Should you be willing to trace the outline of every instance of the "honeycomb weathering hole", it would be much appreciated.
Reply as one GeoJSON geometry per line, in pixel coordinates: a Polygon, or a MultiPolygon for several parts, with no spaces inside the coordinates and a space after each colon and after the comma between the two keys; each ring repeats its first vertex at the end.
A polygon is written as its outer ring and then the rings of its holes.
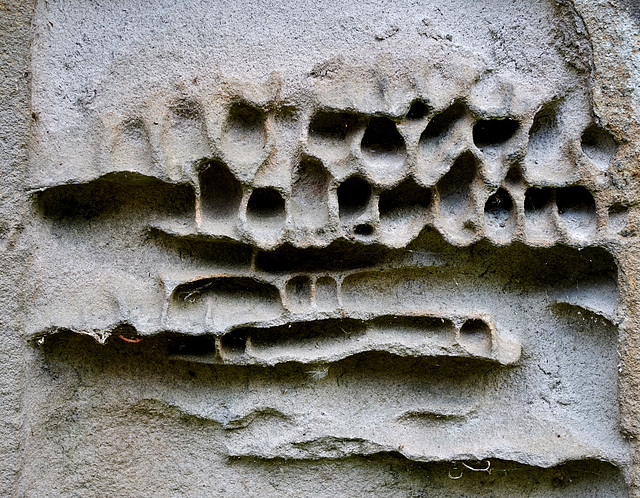
{"type": "Polygon", "coordinates": [[[266,143],[266,115],[263,110],[248,103],[244,102],[235,102],[231,107],[227,118],[223,127],[223,135],[221,145],[228,157],[232,157],[235,161],[242,162],[253,162],[258,160],[264,152],[264,148],[266,143]]]}
{"type": "Polygon", "coordinates": [[[330,176],[328,172],[324,167],[320,161],[312,158],[304,158],[299,164],[295,171],[293,186],[294,190],[300,197],[318,199],[326,199],[330,176]]]}
{"type": "Polygon", "coordinates": [[[163,151],[169,166],[180,172],[180,165],[191,161],[210,156],[211,152],[204,113],[201,105],[195,101],[186,99],[176,102],[169,110],[169,117],[166,128],[164,130],[163,151]]]}
{"type": "Polygon", "coordinates": [[[351,177],[342,183],[337,190],[340,217],[349,217],[356,216],[365,212],[370,200],[372,192],[370,184],[365,180],[359,177],[351,177]]]}
{"type": "Polygon", "coordinates": [[[191,260],[200,264],[227,270],[249,270],[252,261],[253,247],[249,244],[216,240],[205,237],[195,239],[178,235],[153,227],[149,232],[162,246],[166,250],[172,254],[184,255],[188,254],[191,260]]]}
{"type": "Polygon", "coordinates": [[[558,189],[556,195],[556,200],[558,207],[559,214],[564,214],[569,211],[591,212],[595,213],[595,202],[592,195],[585,187],[579,186],[572,186],[558,189]]]}
{"type": "Polygon", "coordinates": [[[524,203],[525,217],[525,223],[529,236],[544,240],[553,234],[555,229],[552,210],[553,211],[555,194],[554,189],[549,187],[531,187],[526,191],[524,203]]]}
{"type": "Polygon", "coordinates": [[[173,294],[174,298],[180,301],[191,303],[195,302],[199,299],[208,295],[234,295],[247,297],[253,295],[260,299],[280,303],[280,295],[276,287],[268,283],[262,282],[249,277],[228,277],[215,277],[205,278],[180,284],[174,289],[173,294]]]}
{"type": "Polygon", "coordinates": [[[436,187],[440,197],[440,213],[446,215],[455,216],[459,216],[465,213],[471,207],[471,185],[475,179],[477,167],[475,159],[471,153],[467,152],[458,157],[450,169],[438,182],[436,187]]]}
{"type": "Polygon", "coordinates": [[[617,146],[615,141],[610,133],[606,130],[592,123],[583,133],[582,138],[582,151],[602,170],[606,170],[616,152],[617,146]]]}
{"type": "Polygon", "coordinates": [[[547,139],[552,138],[548,135],[557,132],[558,122],[557,118],[558,108],[557,102],[551,102],[544,105],[536,114],[529,132],[530,138],[530,142],[533,142],[535,146],[539,141],[543,142],[547,139]]]}
{"type": "Polygon", "coordinates": [[[239,332],[227,334],[222,337],[220,343],[221,351],[221,355],[225,356],[235,356],[244,354],[246,350],[248,335],[247,331],[239,331],[239,332]]]}
{"type": "Polygon", "coordinates": [[[569,233],[573,235],[582,236],[592,235],[596,227],[596,208],[594,199],[591,193],[583,186],[572,186],[558,189],[556,193],[556,201],[559,215],[569,233]]]}
{"type": "Polygon", "coordinates": [[[112,159],[115,164],[119,165],[123,168],[137,170],[143,172],[152,171],[154,162],[154,156],[150,141],[149,131],[144,121],[140,118],[133,118],[122,123],[112,149],[113,154],[112,159]]]}
{"type": "Polygon", "coordinates": [[[317,278],[315,286],[315,298],[318,308],[322,310],[332,310],[338,308],[338,292],[336,280],[333,277],[327,276],[317,278]]]}
{"type": "Polygon", "coordinates": [[[212,276],[182,283],[173,290],[168,314],[176,316],[187,314],[201,313],[202,319],[209,309],[212,313],[209,325],[219,332],[230,326],[251,321],[269,320],[279,317],[284,309],[279,289],[270,283],[255,279],[251,277],[231,276],[212,276]]]}
{"type": "Polygon", "coordinates": [[[349,134],[356,126],[358,122],[357,115],[345,112],[320,111],[313,116],[309,128],[309,134],[312,139],[337,142],[345,140],[349,134]]]}
{"type": "Polygon", "coordinates": [[[191,100],[181,100],[171,107],[171,110],[174,118],[186,120],[202,120],[202,109],[200,105],[196,102],[191,100]]]}
{"type": "Polygon", "coordinates": [[[247,103],[238,102],[233,104],[230,109],[227,121],[228,131],[232,130],[238,134],[243,135],[254,135],[263,132],[266,118],[264,111],[247,103]]]}
{"type": "Polygon", "coordinates": [[[480,319],[470,319],[463,324],[460,330],[460,342],[464,348],[472,354],[487,355],[491,353],[492,344],[491,343],[491,330],[488,324],[484,321],[480,319]]]}
{"type": "Polygon", "coordinates": [[[315,159],[304,157],[294,171],[292,189],[292,209],[294,217],[300,226],[317,228],[325,226],[329,219],[328,195],[330,180],[330,175],[321,162],[315,159]]]}
{"type": "Polygon", "coordinates": [[[252,349],[256,352],[282,348],[291,352],[301,349],[316,348],[320,345],[338,343],[343,339],[364,334],[366,328],[363,321],[347,318],[345,319],[336,319],[316,320],[308,322],[292,323],[285,325],[262,329],[254,328],[238,329],[223,337],[223,342],[235,339],[240,346],[250,334],[252,349]]]}
{"type": "Polygon", "coordinates": [[[451,129],[456,122],[464,117],[466,113],[466,109],[464,105],[460,103],[455,103],[447,109],[436,115],[430,120],[426,128],[422,134],[420,141],[438,140],[446,135],[451,129]]]}
{"type": "Polygon", "coordinates": [[[270,228],[283,225],[286,218],[285,206],[285,202],[282,196],[277,190],[268,187],[253,189],[247,205],[247,220],[270,228]]]}
{"type": "Polygon", "coordinates": [[[86,183],[53,186],[38,193],[36,198],[39,209],[46,218],[79,222],[103,216],[126,215],[130,223],[135,216],[142,215],[147,216],[176,217],[192,216],[195,204],[195,195],[193,187],[187,185],[167,183],[154,177],[131,172],[113,172],[86,183]]]}
{"type": "Polygon", "coordinates": [[[303,311],[311,306],[311,279],[307,276],[296,276],[289,280],[286,285],[286,298],[288,307],[293,311],[303,311]]]}
{"type": "Polygon", "coordinates": [[[505,178],[505,182],[513,186],[517,186],[523,184],[523,176],[521,168],[517,165],[513,165],[509,170],[505,178]]]}
{"type": "Polygon", "coordinates": [[[626,227],[628,219],[628,207],[620,204],[615,204],[610,206],[608,210],[608,229],[610,233],[616,234],[621,232],[626,227]]]}
{"type": "Polygon", "coordinates": [[[411,120],[418,120],[423,118],[427,115],[429,111],[429,107],[425,103],[421,101],[414,101],[411,105],[406,117],[411,120]]]}
{"type": "Polygon", "coordinates": [[[380,194],[379,205],[379,210],[381,219],[393,219],[410,216],[415,214],[420,215],[424,214],[430,205],[431,199],[431,193],[430,189],[420,186],[413,180],[406,180],[392,189],[384,191],[380,194]]]}
{"type": "Polygon", "coordinates": [[[494,229],[501,229],[508,228],[509,221],[512,220],[513,216],[514,205],[510,195],[504,188],[500,188],[497,192],[490,196],[486,202],[484,210],[486,223],[494,229]]]}
{"type": "Polygon", "coordinates": [[[201,194],[201,206],[202,212],[205,218],[220,219],[226,219],[237,216],[242,196],[242,189],[240,183],[224,164],[217,162],[213,162],[202,169],[199,175],[199,179],[201,194]]]}
{"type": "Polygon", "coordinates": [[[561,161],[559,155],[562,150],[560,131],[558,120],[558,102],[547,102],[536,114],[529,132],[529,138],[526,159],[528,180],[535,178],[535,182],[543,182],[553,178],[559,181],[571,172],[569,164],[561,161]]]}
{"type": "Polygon", "coordinates": [[[383,263],[394,257],[396,251],[380,244],[359,244],[339,238],[328,246],[320,248],[316,247],[298,248],[289,244],[285,244],[272,251],[258,251],[255,257],[256,269],[271,273],[294,272],[321,272],[329,270],[334,271],[350,270],[360,268],[365,268],[383,263]]]}
{"type": "Polygon", "coordinates": [[[405,152],[405,147],[404,140],[398,131],[394,122],[388,118],[382,117],[375,117],[371,119],[363,137],[361,144],[363,151],[368,155],[375,157],[379,155],[383,155],[388,156],[402,154],[405,152]]]}
{"type": "Polygon", "coordinates": [[[481,120],[476,123],[473,128],[473,141],[478,148],[490,147],[499,145],[509,140],[515,133],[519,127],[519,123],[515,120],[511,119],[492,119],[488,120],[481,120]]]}
{"type": "Polygon", "coordinates": [[[355,226],[353,230],[354,234],[358,235],[365,236],[371,235],[374,231],[374,227],[370,224],[366,223],[362,224],[359,224],[355,226]]]}
{"type": "Polygon", "coordinates": [[[524,206],[526,213],[532,213],[544,210],[550,206],[553,200],[553,189],[548,187],[533,187],[526,190],[524,206]]]}
{"type": "Polygon", "coordinates": [[[143,120],[138,118],[128,120],[123,124],[122,135],[128,139],[136,141],[147,151],[149,147],[149,138],[147,129],[143,120]]]}

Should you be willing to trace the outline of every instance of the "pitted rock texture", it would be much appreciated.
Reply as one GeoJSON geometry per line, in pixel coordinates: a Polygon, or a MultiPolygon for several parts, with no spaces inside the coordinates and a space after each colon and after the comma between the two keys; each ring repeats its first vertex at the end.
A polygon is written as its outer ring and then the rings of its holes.
{"type": "MultiPolygon", "coordinates": [[[[175,476],[175,484],[160,482],[160,495],[250,494],[276,479],[264,496],[299,496],[327,495],[329,487],[298,483],[307,468],[311,481],[328,472],[373,477],[385,496],[508,495],[513,492],[543,496],[625,496],[630,478],[630,448],[621,431],[618,400],[619,334],[626,315],[620,305],[620,255],[634,230],[634,200],[617,186],[616,159],[623,144],[594,110],[592,48],[583,22],[570,4],[539,1],[505,9],[501,3],[439,2],[427,11],[407,2],[326,10],[321,17],[294,4],[227,6],[135,6],[139,13],[72,2],[37,5],[34,21],[31,165],[25,187],[31,200],[26,236],[32,246],[25,327],[33,358],[26,452],[24,492],[32,495],[34,482],[42,478],[53,494],[124,494],[127,485],[149,490],[144,464],[157,446],[162,457],[148,467],[175,476]],[[142,485],[115,468],[135,460],[142,485]],[[298,33],[282,50],[282,25],[298,33]],[[253,42],[270,54],[247,52],[253,42]],[[248,23],[258,12],[272,19],[248,23]],[[63,38],[56,30],[58,24],[69,28],[63,38]],[[218,36],[203,36],[211,25],[218,36]],[[182,22],[196,30],[174,29],[182,22]],[[77,37],[77,53],[67,47],[77,37]],[[403,460],[407,471],[393,470],[403,460]]],[[[341,483],[344,496],[362,493],[341,483]]]]}
{"type": "MultiPolygon", "coordinates": [[[[129,170],[109,172],[90,181],[38,188],[33,195],[44,226],[92,240],[100,232],[115,231],[125,244],[145,233],[147,249],[166,259],[170,251],[194,259],[191,265],[171,263],[159,265],[154,257],[139,261],[141,278],[128,284],[155,310],[126,319],[118,302],[128,294],[105,288],[115,306],[102,329],[129,322],[144,334],[164,330],[223,333],[243,324],[342,318],[350,306],[343,293],[356,274],[369,267],[397,267],[397,271],[442,264],[422,257],[430,231],[437,230],[451,246],[465,247],[484,239],[499,247],[519,243],[536,248],[560,244],[578,248],[610,245],[625,228],[625,206],[613,199],[601,167],[592,157],[611,162],[616,148],[610,135],[592,123],[586,88],[570,88],[560,103],[518,101],[518,109],[506,107],[490,118],[488,110],[471,111],[471,97],[477,90],[473,85],[464,93],[451,95],[458,100],[442,109],[425,95],[401,95],[385,103],[386,116],[307,105],[315,98],[250,103],[233,96],[218,97],[217,105],[204,106],[212,97],[200,96],[165,104],[166,116],[127,118],[112,128],[117,137],[103,145],[113,164],[129,164],[129,170]],[[162,151],[156,165],[137,163],[134,149],[150,162],[155,149],[162,151]],[[169,157],[179,143],[183,159],[177,166],[169,157]],[[316,303],[316,280],[328,295],[316,303]],[[203,296],[220,296],[219,301],[201,304],[203,296]],[[149,137],[155,126],[161,130],[154,145],[149,137]],[[188,305],[198,301],[202,311],[188,305]],[[558,179],[558,168],[567,173],[558,179]],[[553,160],[541,158],[554,153],[553,160]]],[[[96,329],[95,316],[73,319],[70,305],[63,304],[67,323],[32,321],[38,329],[66,326],[71,329],[96,329]]],[[[342,89],[358,69],[347,68],[330,83],[343,100],[357,101],[365,96],[342,89]]],[[[404,73],[389,85],[399,89],[418,76],[404,73]]],[[[64,299],[46,300],[46,306],[60,306],[64,299]]],[[[47,308],[40,314],[48,321],[55,313],[47,308]]],[[[353,309],[364,316],[380,310],[353,309]]],[[[124,271],[133,267],[123,259],[124,271]]]]}

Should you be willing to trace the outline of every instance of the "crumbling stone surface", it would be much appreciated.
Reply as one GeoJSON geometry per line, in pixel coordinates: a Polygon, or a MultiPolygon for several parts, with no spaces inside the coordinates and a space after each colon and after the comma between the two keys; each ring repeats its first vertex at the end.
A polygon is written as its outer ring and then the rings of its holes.
{"type": "Polygon", "coordinates": [[[31,68],[2,70],[23,79],[8,101],[23,120],[11,146],[3,147],[7,199],[18,211],[7,216],[7,321],[1,333],[11,357],[4,365],[7,469],[3,483],[7,494],[69,496],[638,496],[638,426],[637,209],[638,103],[637,12],[625,4],[574,1],[477,2],[440,1],[425,7],[401,1],[346,5],[296,2],[218,4],[126,1],[111,5],[56,0],[8,10],[22,15],[6,21],[15,29],[31,33],[31,49],[12,48],[31,68]]]}

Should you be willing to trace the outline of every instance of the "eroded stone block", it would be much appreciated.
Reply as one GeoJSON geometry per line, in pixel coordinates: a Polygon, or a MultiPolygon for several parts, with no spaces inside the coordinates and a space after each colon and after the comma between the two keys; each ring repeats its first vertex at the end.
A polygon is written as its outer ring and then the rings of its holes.
{"type": "MultiPolygon", "coordinates": [[[[34,393],[30,424],[38,430],[27,440],[27,473],[62,495],[84,488],[121,493],[120,483],[104,481],[119,462],[161,456],[151,467],[175,477],[176,489],[163,480],[157,489],[163,494],[249,494],[273,479],[290,483],[292,497],[325,495],[331,486],[306,486],[299,479],[343,472],[356,483],[366,475],[379,483],[383,465],[408,468],[394,471],[398,488],[385,483],[364,493],[395,496],[521,493],[544,496],[623,496],[629,479],[630,447],[621,434],[618,395],[621,237],[627,228],[630,207],[612,185],[609,174],[620,144],[593,111],[593,54],[577,12],[549,2],[526,2],[519,7],[441,2],[429,9],[402,2],[385,3],[384,15],[366,5],[327,9],[319,19],[318,6],[279,2],[277,7],[192,5],[123,5],[78,11],[80,3],[41,2],[35,13],[33,108],[36,114],[29,181],[32,207],[27,233],[32,246],[27,337],[37,352],[41,373],[33,371],[34,393]],[[68,47],[75,38],[84,51],[73,54],[68,47]],[[62,36],[57,25],[75,29],[62,36]]],[[[286,496],[277,484],[260,496],[286,496]]],[[[126,482],[150,484],[144,472],[126,482]]],[[[356,494],[342,482],[342,495],[356,494]]]]}

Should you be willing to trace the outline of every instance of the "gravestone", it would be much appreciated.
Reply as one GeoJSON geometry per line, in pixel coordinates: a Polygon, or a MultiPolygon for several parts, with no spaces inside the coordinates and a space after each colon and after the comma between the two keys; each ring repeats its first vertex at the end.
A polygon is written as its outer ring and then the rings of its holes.
{"type": "Polygon", "coordinates": [[[637,271],[638,130],[637,13],[631,4],[557,1],[481,2],[438,1],[425,6],[402,0],[347,5],[327,2],[225,3],[120,2],[111,6],[59,0],[6,8],[8,24],[26,30],[29,47],[15,43],[17,90],[2,90],[23,119],[5,165],[7,215],[4,236],[7,258],[5,349],[7,491],[22,496],[638,496],[637,271]]]}

